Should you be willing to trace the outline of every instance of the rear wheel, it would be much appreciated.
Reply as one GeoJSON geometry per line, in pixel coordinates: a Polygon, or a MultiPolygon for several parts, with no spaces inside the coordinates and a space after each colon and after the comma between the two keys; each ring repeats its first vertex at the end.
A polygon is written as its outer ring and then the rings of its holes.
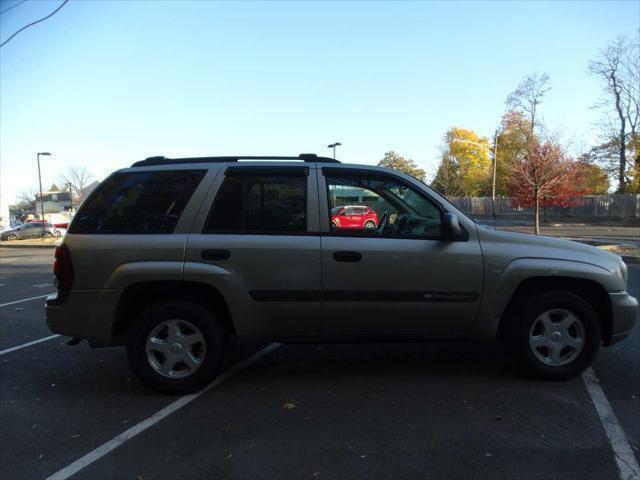
{"type": "Polygon", "coordinates": [[[51,234],[51,232],[46,232],[42,233],[41,237],[44,238],[50,238],[54,235],[51,234]]]}
{"type": "Polygon", "coordinates": [[[167,300],[150,305],[142,312],[129,333],[127,343],[127,354],[131,367],[141,381],[151,388],[164,393],[182,394],[194,392],[205,386],[215,378],[222,364],[222,334],[220,325],[209,310],[195,303],[181,300],[167,300]]]}
{"type": "Polygon", "coordinates": [[[364,227],[367,230],[374,230],[376,227],[375,222],[369,220],[365,222],[364,227]]]}
{"type": "Polygon", "coordinates": [[[504,320],[501,335],[501,340],[505,349],[523,370],[532,375],[542,379],[557,380],[567,379],[578,375],[592,364],[598,352],[601,340],[601,330],[597,315],[592,306],[580,296],[568,291],[556,290],[544,292],[537,292],[522,298],[510,308],[504,320]]]}

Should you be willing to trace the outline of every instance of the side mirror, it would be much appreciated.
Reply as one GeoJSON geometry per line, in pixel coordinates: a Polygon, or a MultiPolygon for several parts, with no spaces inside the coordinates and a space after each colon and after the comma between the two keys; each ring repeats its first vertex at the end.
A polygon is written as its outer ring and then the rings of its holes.
{"type": "Polygon", "coordinates": [[[458,218],[455,214],[451,213],[443,213],[443,222],[442,226],[445,239],[450,240],[454,240],[459,238],[463,235],[463,231],[459,223],[458,218]]]}

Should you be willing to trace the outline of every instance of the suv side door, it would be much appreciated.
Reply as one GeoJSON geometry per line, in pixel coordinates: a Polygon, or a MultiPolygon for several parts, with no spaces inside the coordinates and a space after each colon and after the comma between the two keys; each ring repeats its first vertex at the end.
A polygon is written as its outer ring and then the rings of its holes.
{"type": "Polygon", "coordinates": [[[415,181],[381,170],[336,166],[323,167],[319,182],[322,243],[323,333],[329,335],[354,334],[404,335],[438,333],[456,333],[468,331],[474,323],[480,304],[483,270],[482,255],[475,229],[467,231],[464,239],[445,240],[441,226],[444,207],[415,181]],[[367,206],[378,214],[379,227],[372,231],[333,229],[328,222],[328,214],[333,202],[340,202],[339,191],[345,188],[362,190],[362,195],[379,199],[367,206]]]}
{"type": "Polygon", "coordinates": [[[216,287],[227,301],[237,334],[241,336],[269,336],[318,334],[321,328],[321,268],[316,169],[314,164],[287,166],[250,162],[240,164],[223,164],[197,216],[186,246],[184,280],[205,281],[216,287]]]}

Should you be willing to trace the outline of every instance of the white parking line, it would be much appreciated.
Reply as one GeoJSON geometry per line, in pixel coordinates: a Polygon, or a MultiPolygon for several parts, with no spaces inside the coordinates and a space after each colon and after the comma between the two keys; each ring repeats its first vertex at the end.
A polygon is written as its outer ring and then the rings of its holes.
{"type": "Polygon", "coordinates": [[[614,453],[615,460],[620,473],[620,480],[640,480],[640,467],[626,436],[616,417],[614,412],[606,397],[592,368],[588,368],[582,375],[582,377],[604,428],[610,444],[614,453]]]}
{"type": "Polygon", "coordinates": [[[47,478],[47,480],[65,480],[99,459],[135,436],[151,427],[163,419],[185,406],[205,393],[219,385],[227,379],[239,372],[280,346],[280,343],[272,343],[248,358],[227,370],[201,391],[180,397],[180,398],[154,414],[90,452],[76,461],[47,478]]]}
{"type": "Polygon", "coordinates": [[[24,344],[13,347],[3,350],[0,351],[0,356],[8,353],[40,343],[59,337],[61,336],[56,334],[50,336],[38,339],[24,344]]]}
{"type": "Polygon", "coordinates": [[[2,304],[0,304],[0,307],[4,307],[12,305],[29,301],[37,299],[44,298],[52,294],[53,293],[49,293],[49,294],[37,296],[10,302],[2,304]]]}

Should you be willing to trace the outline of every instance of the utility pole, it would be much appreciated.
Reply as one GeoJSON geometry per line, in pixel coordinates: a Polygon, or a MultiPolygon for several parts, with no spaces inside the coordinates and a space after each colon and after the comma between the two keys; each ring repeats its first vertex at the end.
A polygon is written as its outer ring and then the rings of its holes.
{"type": "Polygon", "coordinates": [[[73,205],[72,188],[72,184],[70,183],[68,183],[68,187],[70,199],[70,215],[73,210],[73,205]]]}
{"type": "Polygon", "coordinates": [[[47,152],[38,152],[37,155],[38,174],[39,180],[40,202],[41,209],[42,231],[43,237],[45,233],[44,205],[43,200],[42,182],[41,177],[40,160],[40,156],[51,156],[51,153],[47,152]]]}

